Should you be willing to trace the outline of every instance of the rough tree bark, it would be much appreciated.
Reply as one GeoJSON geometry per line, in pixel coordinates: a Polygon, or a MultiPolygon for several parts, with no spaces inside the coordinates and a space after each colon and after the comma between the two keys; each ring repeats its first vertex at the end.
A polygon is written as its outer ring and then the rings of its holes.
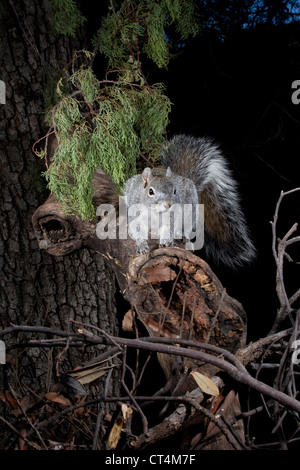
{"type": "MultiPolygon", "coordinates": [[[[118,330],[115,302],[115,277],[103,258],[94,251],[87,248],[73,253],[67,257],[53,257],[39,249],[32,227],[32,214],[47,196],[46,190],[39,187],[37,177],[43,169],[42,164],[32,151],[32,146],[45,132],[43,114],[45,105],[44,96],[46,86],[60,68],[70,61],[75,51],[85,46],[84,30],[73,40],[55,34],[51,21],[51,12],[48,0],[13,0],[3,0],[0,6],[0,78],[6,84],[6,104],[0,104],[0,178],[1,184],[0,197],[1,217],[0,264],[1,280],[0,327],[4,328],[12,324],[25,325],[44,325],[66,330],[70,329],[69,318],[97,325],[116,335],[118,330]]],[[[7,352],[7,364],[0,368],[0,389],[4,390],[11,384],[20,398],[28,392],[23,385],[33,390],[47,392],[55,380],[55,353],[32,348],[22,349],[21,344],[28,341],[28,336],[19,334],[5,337],[7,352]]],[[[95,355],[95,350],[83,349],[66,352],[62,366],[68,368],[79,365],[95,355]]],[[[118,393],[120,383],[114,380],[114,393],[118,393]]]]}

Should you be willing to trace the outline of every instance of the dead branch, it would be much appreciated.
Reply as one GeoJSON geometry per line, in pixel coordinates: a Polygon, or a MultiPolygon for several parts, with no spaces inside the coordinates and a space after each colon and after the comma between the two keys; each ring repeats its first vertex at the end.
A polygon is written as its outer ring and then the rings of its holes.
{"type": "Polygon", "coordinates": [[[284,260],[287,259],[290,261],[292,260],[286,252],[287,247],[292,244],[300,241],[300,236],[291,239],[292,234],[297,230],[298,224],[295,223],[285,235],[282,240],[277,237],[277,225],[279,214],[279,208],[284,197],[300,190],[300,188],[296,188],[285,193],[282,191],[276,205],[274,217],[272,224],[272,246],[273,256],[275,260],[277,269],[276,274],[276,290],[280,305],[275,321],[270,331],[270,334],[276,332],[283,321],[288,315],[293,325],[293,320],[291,314],[293,310],[291,306],[297,299],[300,295],[300,289],[289,299],[287,295],[284,281],[283,270],[284,260]]]}
{"type": "MultiPolygon", "coordinates": [[[[163,343],[171,343],[175,340],[164,338],[151,338],[132,339],[109,336],[106,332],[103,336],[94,335],[85,329],[80,328],[77,333],[81,335],[90,342],[96,344],[109,344],[114,346],[119,345],[175,356],[190,358],[198,369],[202,363],[210,364],[225,372],[233,379],[237,382],[245,384],[289,408],[300,411],[300,402],[297,400],[252,377],[245,368],[241,362],[237,362],[237,359],[228,354],[228,351],[209,345],[186,341],[178,339],[174,342],[182,343],[194,347],[190,349],[163,343]],[[197,350],[194,349],[210,349],[222,354],[223,358],[197,350]],[[234,364],[227,361],[228,356],[234,364]]],[[[35,327],[16,327],[16,331],[25,331],[36,330],[35,327]]],[[[72,322],[89,328],[99,330],[97,327],[72,320],[72,322]]],[[[2,337],[7,333],[4,329],[1,333],[2,337]]],[[[9,334],[13,330],[9,327],[9,334]]],[[[42,332],[46,332],[45,327],[42,332]]]]}

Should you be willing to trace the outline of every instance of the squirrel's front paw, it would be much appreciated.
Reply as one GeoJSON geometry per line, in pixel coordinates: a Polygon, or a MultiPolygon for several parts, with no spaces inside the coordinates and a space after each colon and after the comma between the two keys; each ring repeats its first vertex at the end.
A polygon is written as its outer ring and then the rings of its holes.
{"type": "Polygon", "coordinates": [[[190,251],[194,251],[194,244],[188,239],[184,237],[183,240],[184,243],[185,241],[185,249],[190,251]]]}
{"type": "Polygon", "coordinates": [[[145,254],[149,251],[149,247],[147,241],[143,240],[141,241],[137,241],[137,252],[140,254],[145,254]]]}
{"type": "Polygon", "coordinates": [[[174,244],[173,240],[167,239],[165,240],[160,240],[159,247],[169,246],[173,246],[174,244]]]}

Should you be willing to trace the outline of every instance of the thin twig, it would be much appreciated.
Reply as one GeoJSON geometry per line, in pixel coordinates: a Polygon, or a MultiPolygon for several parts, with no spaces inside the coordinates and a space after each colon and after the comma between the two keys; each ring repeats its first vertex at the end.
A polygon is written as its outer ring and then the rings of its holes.
{"type": "MultiPolygon", "coordinates": [[[[202,362],[206,362],[216,366],[228,373],[233,379],[250,387],[276,400],[281,404],[300,412],[300,402],[280,391],[276,390],[272,387],[260,381],[255,379],[245,370],[240,369],[218,357],[199,351],[187,349],[180,347],[156,343],[139,339],[137,340],[133,340],[122,338],[110,337],[114,345],[115,342],[132,347],[155,351],[182,357],[188,357],[194,360],[202,362]]],[[[89,338],[97,343],[102,343],[103,340],[90,334],[89,338]]],[[[160,338],[152,338],[155,340],[160,340],[160,338]]],[[[92,328],[96,328],[92,325],[88,325],[92,328]]]]}
{"type": "MultiPolygon", "coordinates": [[[[276,249],[277,236],[276,232],[280,206],[284,197],[300,190],[300,188],[296,188],[285,193],[282,191],[276,205],[275,212],[272,224],[272,250],[277,269],[276,278],[276,287],[278,298],[280,302],[280,308],[278,311],[276,319],[269,334],[271,334],[277,331],[279,325],[285,318],[288,315],[293,323],[291,315],[292,309],[287,296],[283,276],[283,265],[285,254],[285,250],[289,240],[288,240],[291,235],[297,228],[296,224],[293,225],[282,240],[279,240],[278,246],[276,249]]],[[[297,237],[291,241],[293,242],[298,241],[298,237],[297,237]]]]}
{"type": "Polygon", "coordinates": [[[194,317],[196,302],[196,297],[194,297],[193,300],[193,304],[191,317],[190,321],[189,330],[189,340],[191,340],[193,331],[194,323],[194,317]]]}
{"type": "Polygon", "coordinates": [[[15,434],[29,446],[35,449],[41,450],[40,449],[40,447],[36,444],[35,443],[30,441],[16,428],[10,423],[6,420],[0,415],[0,420],[12,430],[15,434]]]}
{"type": "Polygon", "coordinates": [[[148,421],[145,415],[139,405],[130,391],[127,386],[124,379],[125,379],[126,361],[126,348],[125,351],[123,355],[123,369],[122,374],[121,383],[127,394],[136,408],[141,417],[143,428],[143,432],[146,433],[148,432],[148,421]]]}
{"type": "Polygon", "coordinates": [[[186,304],[186,291],[184,292],[183,303],[182,311],[181,322],[180,329],[179,338],[182,338],[183,327],[184,323],[185,312],[186,304]]]}
{"type": "Polygon", "coordinates": [[[220,299],[219,303],[218,308],[211,322],[210,326],[206,339],[206,343],[209,343],[211,334],[218,318],[224,298],[224,297],[226,293],[226,289],[224,288],[223,288],[220,299]]]}
{"type": "Polygon", "coordinates": [[[96,423],[93,440],[92,446],[92,450],[96,450],[96,449],[98,445],[98,437],[100,429],[101,428],[102,428],[102,432],[105,433],[105,430],[102,423],[102,419],[104,408],[104,404],[107,398],[108,387],[110,382],[113,371],[112,367],[108,372],[105,382],[105,384],[103,396],[103,401],[100,402],[97,416],[96,423]]]}
{"type": "Polygon", "coordinates": [[[26,412],[16,394],[11,385],[9,383],[9,387],[12,394],[17,403],[19,408],[24,416],[27,422],[31,427],[37,435],[44,449],[47,449],[47,447],[37,428],[36,428],[32,422],[29,418],[26,412]]]}
{"type": "Polygon", "coordinates": [[[166,315],[170,308],[171,302],[173,298],[174,292],[176,286],[180,275],[182,271],[184,261],[182,260],[179,271],[173,283],[171,293],[168,302],[167,307],[162,316],[160,317],[158,331],[158,335],[160,335],[162,327],[163,327],[165,321],[166,315]]]}

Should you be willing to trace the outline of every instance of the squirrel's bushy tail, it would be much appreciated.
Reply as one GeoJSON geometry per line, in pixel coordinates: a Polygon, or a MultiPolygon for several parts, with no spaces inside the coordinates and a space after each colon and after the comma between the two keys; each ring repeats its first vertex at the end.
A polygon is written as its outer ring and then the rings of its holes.
{"type": "Polygon", "coordinates": [[[240,201],[236,182],[232,176],[226,160],[216,144],[209,138],[197,138],[185,135],[179,135],[172,138],[168,144],[163,150],[161,159],[164,166],[169,167],[176,173],[191,179],[195,183],[199,198],[199,203],[204,204],[204,220],[205,234],[204,247],[206,254],[216,262],[222,262],[231,267],[237,267],[252,261],[255,255],[255,249],[250,238],[245,218],[240,206],[240,201]]]}

